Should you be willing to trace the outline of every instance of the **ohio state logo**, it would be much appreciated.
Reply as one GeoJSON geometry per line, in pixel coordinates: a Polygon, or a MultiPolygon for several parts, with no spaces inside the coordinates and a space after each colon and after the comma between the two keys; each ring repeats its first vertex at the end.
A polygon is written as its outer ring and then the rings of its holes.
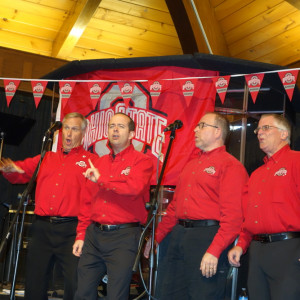
{"type": "Polygon", "coordinates": [[[207,173],[207,174],[214,175],[216,172],[215,167],[211,166],[209,167],[204,169],[203,171],[207,173]]]}
{"type": "Polygon", "coordinates": [[[87,166],[86,162],[84,161],[78,161],[80,162],[76,162],[76,166],[77,165],[81,167],[86,168],[87,166]]]}
{"type": "Polygon", "coordinates": [[[296,81],[295,78],[294,74],[293,76],[292,73],[286,73],[284,76],[282,81],[284,82],[282,83],[287,83],[289,84],[296,81]]]}
{"type": "Polygon", "coordinates": [[[16,90],[16,84],[15,86],[14,82],[10,82],[8,83],[10,84],[6,85],[5,90],[11,92],[15,92],[16,90]]]}
{"type": "Polygon", "coordinates": [[[37,83],[33,88],[33,92],[40,93],[41,93],[45,90],[44,89],[41,83],[37,83]]]}
{"type": "Polygon", "coordinates": [[[194,84],[190,81],[186,81],[184,85],[182,87],[183,90],[185,90],[189,91],[194,90],[194,84]]]}
{"type": "Polygon", "coordinates": [[[286,176],[287,175],[287,171],[286,168],[282,167],[284,168],[280,168],[277,172],[275,172],[274,176],[286,176]]]}
{"type": "Polygon", "coordinates": [[[259,78],[256,76],[252,76],[250,80],[248,81],[248,85],[253,86],[258,86],[256,85],[260,86],[261,83],[259,78]]]}
{"type": "Polygon", "coordinates": [[[61,89],[61,92],[67,93],[71,93],[72,92],[72,88],[70,84],[66,83],[61,89]]]}
{"type": "Polygon", "coordinates": [[[122,93],[132,93],[133,92],[133,88],[131,87],[129,83],[125,83],[121,90],[122,93]]]}
{"type": "Polygon", "coordinates": [[[162,87],[162,85],[158,82],[160,81],[154,81],[152,85],[150,85],[150,91],[161,91],[162,87]]]}
{"type": "Polygon", "coordinates": [[[132,167],[126,167],[125,169],[121,171],[121,176],[123,174],[127,176],[129,175],[131,168],[132,167]]]}
{"type": "Polygon", "coordinates": [[[100,88],[99,84],[95,83],[90,89],[90,93],[96,94],[100,94],[101,92],[101,86],[100,88]]]}
{"type": "Polygon", "coordinates": [[[226,79],[222,77],[218,78],[218,79],[215,84],[216,87],[221,87],[221,88],[228,85],[228,83],[226,79]]]}

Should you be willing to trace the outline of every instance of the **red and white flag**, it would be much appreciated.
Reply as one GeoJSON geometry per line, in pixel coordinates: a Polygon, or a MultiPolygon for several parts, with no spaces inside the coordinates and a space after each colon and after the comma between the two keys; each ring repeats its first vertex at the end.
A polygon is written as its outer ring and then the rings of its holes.
{"type": "Polygon", "coordinates": [[[33,95],[35,103],[36,108],[37,108],[44,93],[47,85],[48,81],[36,81],[32,80],[31,82],[33,93],[33,95]]]}
{"type": "Polygon", "coordinates": [[[264,75],[265,74],[262,73],[258,74],[253,74],[245,75],[245,79],[248,86],[251,97],[252,97],[253,103],[257,102],[256,101],[257,96],[263,81],[264,75]]]}
{"type": "Polygon", "coordinates": [[[7,103],[8,108],[9,106],[11,101],[20,83],[20,80],[16,80],[14,79],[12,80],[8,79],[4,79],[5,95],[6,95],[7,103]]]}
{"type": "Polygon", "coordinates": [[[277,72],[285,89],[290,101],[292,100],[293,94],[297,79],[299,70],[291,70],[287,71],[277,72]]]}

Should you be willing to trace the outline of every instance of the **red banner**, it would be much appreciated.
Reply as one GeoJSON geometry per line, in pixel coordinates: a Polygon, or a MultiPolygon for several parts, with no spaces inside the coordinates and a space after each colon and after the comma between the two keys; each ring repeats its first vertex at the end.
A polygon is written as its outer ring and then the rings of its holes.
{"type": "Polygon", "coordinates": [[[294,90],[296,83],[299,70],[290,70],[286,71],[278,72],[278,74],[285,89],[290,101],[292,100],[294,90]]]}
{"type": "Polygon", "coordinates": [[[228,76],[217,77],[213,77],[212,79],[214,83],[216,90],[219,96],[222,103],[223,105],[224,103],[224,102],[228,87],[230,79],[230,78],[229,74],[228,76]]]}
{"type": "Polygon", "coordinates": [[[75,86],[76,82],[68,82],[60,81],[59,83],[60,91],[60,95],[62,103],[63,108],[65,107],[72,93],[75,86]]]}
{"type": "Polygon", "coordinates": [[[196,86],[198,79],[186,79],[182,80],[179,80],[181,87],[183,95],[184,95],[186,100],[187,105],[188,107],[194,94],[194,92],[196,88],[196,86]]]}
{"type": "Polygon", "coordinates": [[[35,104],[36,108],[37,108],[44,93],[48,82],[46,81],[36,81],[32,80],[31,82],[33,93],[35,104]]]}
{"type": "Polygon", "coordinates": [[[95,107],[97,104],[100,97],[100,96],[105,84],[107,84],[104,82],[87,82],[89,88],[90,96],[92,104],[93,109],[95,109],[95,107]]]}
{"type": "Polygon", "coordinates": [[[255,74],[245,75],[245,77],[249,90],[251,96],[254,104],[256,101],[257,96],[263,81],[264,75],[263,73],[259,74],[255,74]]]}
{"type": "Polygon", "coordinates": [[[183,124],[182,128],[176,130],[176,136],[173,143],[162,184],[167,185],[176,185],[178,175],[192,154],[195,149],[194,140],[194,128],[205,112],[214,110],[215,90],[211,79],[202,79],[198,81],[191,103],[188,107],[178,80],[165,80],[175,78],[213,76],[218,75],[216,71],[211,71],[174,67],[154,67],[145,69],[141,68],[126,70],[100,70],[73,77],[72,80],[111,80],[102,92],[96,107],[92,105],[89,98],[90,94],[86,83],[77,83],[67,104],[59,109],[57,119],[62,120],[65,114],[76,111],[80,112],[88,118],[89,124],[84,140],[84,147],[89,150],[101,156],[110,152],[107,146],[107,132],[109,119],[117,112],[129,114],[136,124],[136,130],[133,142],[134,147],[150,156],[153,160],[155,168],[152,179],[152,184],[156,184],[156,169],[158,157],[160,169],[170,140],[170,132],[165,133],[165,139],[162,143],[162,155],[160,155],[161,140],[163,129],[168,125],[176,120],[181,120],[183,124]],[[117,80],[138,80],[149,80],[145,82],[136,82],[128,108],[124,103],[117,80]],[[158,82],[168,87],[164,90],[159,90],[159,101],[154,105],[148,82],[158,82]]]}
{"type": "Polygon", "coordinates": [[[10,80],[4,79],[4,83],[6,99],[7,99],[7,106],[9,107],[11,101],[20,83],[20,80],[10,80]]]}

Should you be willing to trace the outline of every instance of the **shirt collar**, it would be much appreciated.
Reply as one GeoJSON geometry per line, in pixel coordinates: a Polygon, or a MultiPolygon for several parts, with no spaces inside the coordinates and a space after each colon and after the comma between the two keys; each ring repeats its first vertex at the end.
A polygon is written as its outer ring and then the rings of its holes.
{"type": "Polygon", "coordinates": [[[118,157],[122,158],[129,152],[134,148],[132,144],[129,145],[129,146],[117,154],[114,154],[114,153],[112,149],[110,149],[110,154],[108,155],[112,158],[111,159],[119,158],[118,157]]]}
{"type": "Polygon", "coordinates": [[[290,150],[290,146],[291,145],[287,144],[270,157],[269,157],[266,155],[263,160],[265,164],[266,163],[270,161],[277,162],[278,162],[281,157],[282,156],[288,151],[290,150]]]}
{"type": "MultiPolygon", "coordinates": [[[[83,147],[81,144],[80,146],[72,148],[70,151],[70,152],[64,154],[77,153],[79,152],[82,151],[83,147]]],[[[62,146],[61,149],[61,153],[64,153],[64,150],[62,146]]]]}
{"type": "Polygon", "coordinates": [[[224,144],[223,146],[221,146],[209,151],[204,151],[200,149],[199,154],[200,157],[202,155],[211,156],[218,153],[225,152],[226,150],[226,148],[224,144]]]}

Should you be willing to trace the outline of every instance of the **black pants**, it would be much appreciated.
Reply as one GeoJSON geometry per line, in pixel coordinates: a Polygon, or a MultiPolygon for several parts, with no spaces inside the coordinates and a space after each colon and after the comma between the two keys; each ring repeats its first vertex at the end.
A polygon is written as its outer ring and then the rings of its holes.
{"type": "Polygon", "coordinates": [[[25,299],[30,300],[44,300],[48,299],[47,293],[49,280],[52,275],[53,267],[54,263],[58,263],[62,270],[64,278],[64,300],[73,300],[77,285],[77,270],[78,258],[72,254],[72,247],[75,241],[77,221],[74,221],[62,223],[52,223],[41,220],[37,220],[31,225],[32,237],[28,245],[28,251],[26,265],[25,292],[25,299]]]}
{"type": "Polygon", "coordinates": [[[261,243],[257,241],[252,241],[249,250],[249,268],[248,279],[249,299],[254,300],[300,300],[300,238],[287,240],[270,243],[261,243]]]}
{"type": "Polygon", "coordinates": [[[219,227],[217,226],[190,228],[185,228],[177,224],[173,229],[169,236],[169,243],[167,247],[164,251],[166,254],[159,263],[158,268],[158,273],[156,291],[156,298],[160,300],[215,300],[224,299],[225,295],[226,280],[229,268],[227,257],[227,251],[224,251],[219,259],[218,263],[217,274],[210,278],[204,277],[200,270],[200,264],[203,256],[213,239],[219,227]]]}
{"type": "Polygon", "coordinates": [[[78,288],[75,297],[76,300],[93,300],[97,299],[97,288],[102,277],[107,273],[108,277],[107,292],[106,300],[126,300],[129,296],[129,289],[132,276],[132,269],[137,252],[138,246],[138,241],[142,230],[138,227],[126,228],[108,232],[102,231],[92,223],[87,230],[83,250],[78,267],[78,288]]]}

